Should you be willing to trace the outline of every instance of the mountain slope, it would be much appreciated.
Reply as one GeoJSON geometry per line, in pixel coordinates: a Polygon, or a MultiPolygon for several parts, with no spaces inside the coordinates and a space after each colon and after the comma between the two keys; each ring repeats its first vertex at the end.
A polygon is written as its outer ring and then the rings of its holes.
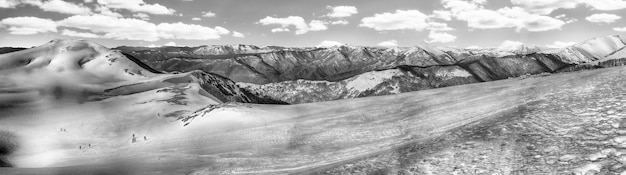
{"type": "Polygon", "coordinates": [[[134,56],[159,70],[184,72],[197,69],[222,75],[234,80],[257,95],[293,103],[303,103],[379,95],[392,94],[464,84],[498,80],[529,75],[558,72],[564,70],[577,70],[575,66],[620,59],[625,45],[620,36],[610,36],[595,38],[561,50],[547,49],[536,47],[523,47],[512,50],[484,49],[462,49],[441,47],[423,46],[404,48],[388,48],[341,46],[326,48],[303,48],[259,47],[246,45],[228,46],[175,47],[155,48],[121,47],[117,49],[134,56]],[[363,82],[357,77],[386,77],[368,80],[366,89],[353,89],[347,86],[354,80],[363,82]],[[394,71],[393,75],[387,74],[394,71]]]}
{"type": "MultiPolygon", "coordinates": [[[[79,103],[56,103],[50,106],[37,104],[0,110],[0,129],[15,135],[19,149],[2,157],[16,168],[0,170],[4,172],[39,174],[99,173],[106,174],[228,174],[334,173],[426,173],[430,170],[447,174],[467,172],[512,173],[528,171],[532,174],[541,174],[556,169],[560,172],[575,173],[591,171],[588,166],[600,167],[601,173],[614,173],[608,167],[620,162],[613,157],[625,155],[604,148],[617,148],[623,144],[619,135],[622,115],[617,112],[626,110],[623,105],[626,69],[618,67],[519,80],[513,79],[456,86],[390,95],[294,105],[219,104],[216,99],[203,95],[199,83],[184,84],[185,78],[175,79],[165,78],[179,83],[173,86],[133,93],[115,89],[110,91],[115,96],[79,103]],[[576,147],[585,144],[597,144],[597,147],[576,147]],[[556,157],[556,163],[543,163],[556,157]],[[609,108],[595,108],[612,104],[609,108]]],[[[136,89],[141,85],[123,83],[136,89]]],[[[73,86],[82,82],[71,82],[73,86]]]]}

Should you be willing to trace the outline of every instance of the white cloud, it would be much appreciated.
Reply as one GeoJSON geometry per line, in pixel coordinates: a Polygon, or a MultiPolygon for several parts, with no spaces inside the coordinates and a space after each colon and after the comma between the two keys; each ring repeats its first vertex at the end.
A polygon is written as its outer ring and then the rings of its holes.
{"type": "Polygon", "coordinates": [[[612,23],[622,18],[620,17],[622,16],[615,15],[613,14],[601,13],[599,14],[594,14],[585,18],[587,21],[595,23],[612,23]]]}
{"type": "Polygon", "coordinates": [[[376,14],[372,16],[361,19],[361,24],[358,26],[364,27],[371,28],[377,31],[394,30],[406,30],[404,29],[420,31],[428,27],[427,20],[429,17],[417,10],[397,10],[393,13],[388,13],[376,14]]]}
{"type": "Polygon", "coordinates": [[[98,3],[105,6],[110,8],[121,9],[125,9],[134,12],[140,12],[159,15],[170,15],[174,14],[175,10],[166,7],[157,3],[153,4],[148,4],[146,3],[142,0],[97,0],[98,3]]]}
{"type": "Polygon", "coordinates": [[[245,35],[242,33],[235,31],[234,30],[232,36],[234,37],[241,38],[245,38],[245,35]]]}
{"type": "Polygon", "coordinates": [[[379,46],[388,47],[394,47],[398,46],[398,41],[394,40],[387,40],[389,41],[384,41],[380,43],[378,43],[379,46]]]}
{"type": "Polygon", "coordinates": [[[96,34],[84,32],[78,32],[73,30],[65,29],[64,29],[61,34],[62,35],[75,37],[88,38],[100,38],[101,36],[96,35],[96,34]]]}
{"type": "Polygon", "coordinates": [[[85,3],[92,3],[94,1],[92,0],[84,0],[85,3]]]}
{"type": "Polygon", "coordinates": [[[273,33],[282,32],[287,32],[291,31],[287,28],[275,28],[271,29],[272,34],[273,33]]]}
{"type": "Polygon", "coordinates": [[[329,6],[327,8],[332,10],[331,12],[326,15],[327,16],[333,18],[339,18],[348,17],[358,13],[358,11],[356,7],[352,6],[337,6],[333,7],[329,6]]]}
{"type": "Polygon", "coordinates": [[[113,17],[117,17],[119,18],[123,17],[123,15],[119,13],[112,11],[110,8],[102,6],[96,6],[95,11],[100,12],[101,15],[109,16],[113,17]]]}
{"type": "Polygon", "coordinates": [[[1,19],[0,23],[8,28],[10,34],[21,35],[30,35],[40,33],[57,32],[57,24],[53,21],[49,19],[45,19],[36,17],[13,17],[9,18],[1,19]]]}
{"type": "Polygon", "coordinates": [[[597,10],[607,11],[618,10],[626,8],[626,1],[622,0],[583,0],[586,4],[597,10]]]}
{"type": "Polygon", "coordinates": [[[191,20],[195,21],[199,21],[203,19],[196,17],[192,18],[191,20]]]}
{"type": "Polygon", "coordinates": [[[531,13],[538,14],[542,14],[546,15],[551,13],[555,10],[560,9],[572,9],[577,7],[580,2],[580,0],[511,0],[511,2],[515,5],[517,5],[523,7],[527,11],[531,13]]]}
{"type": "Polygon", "coordinates": [[[483,48],[478,46],[472,45],[467,47],[464,49],[477,50],[477,49],[481,49],[483,48]]]}
{"type": "Polygon", "coordinates": [[[552,44],[545,45],[547,46],[545,47],[556,48],[563,48],[576,44],[576,42],[566,42],[556,41],[552,44]]]}
{"type": "Polygon", "coordinates": [[[457,37],[451,34],[444,32],[430,31],[428,38],[430,39],[425,42],[431,43],[435,43],[436,42],[441,43],[445,43],[454,42],[455,41],[457,37]]]}
{"type": "Polygon", "coordinates": [[[434,10],[432,15],[428,16],[431,18],[441,19],[447,21],[451,21],[452,19],[452,13],[449,11],[438,10],[434,10]]]}
{"type": "Polygon", "coordinates": [[[561,28],[566,22],[552,17],[529,13],[524,9],[520,7],[506,7],[495,10],[485,9],[481,3],[461,0],[442,0],[443,6],[452,12],[453,17],[459,20],[465,21],[468,23],[468,27],[478,29],[516,28],[517,32],[523,29],[533,32],[553,30],[560,30],[561,28]]]}
{"type": "Polygon", "coordinates": [[[448,31],[455,30],[447,25],[446,23],[432,22],[428,22],[428,26],[427,29],[434,31],[448,31]]]}
{"type": "Polygon", "coordinates": [[[203,12],[202,16],[204,17],[211,18],[209,17],[214,17],[217,15],[215,13],[208,11],[210,12],[203,12]]]}
{"type": "Polygon", "coordinates": [[[42,10],[46,11],[62,13],[69,14],[88,14],[92,13],[90,8],[86,7],[82,5],[79,5],[61,0],[53,0],[49,1],[45,1],[39,6],[42,10]]]}
{"type": "Polygon", "coordinates": [[[524,45],[523,43],[519,41],[514,41],[506,40],[498,46],[498,49],[505,50],[514,50],[518,49],[524,45]]]}
{"type": "Polygon", "coordinates": [[[19,6],[20,2],[16,0],[0,0],[0,8],[15,8],[18,4],[19,6]]]}
{"type": "Polygon", "coordinates": [[[198,40],[202,40],[219,39],[220,35],[224,35],[230,33],[227,29],[218,26],[214,28],[206,27],[198,25],[192,24],[186,24],[180,22],[176,23],[162,23],[157,26],[158,31],[160,37],[167,39],[175,39],[198,40]]]}
{"type": "Polygon", "coordinates": [[[335,21],[331,21],[330,24],[333,25],[346,25],[350,23],[346,20],[337,20],[335,21]]]}
{"type": "Polygon", "coordinates": [[[626,32],[626,27],[616,27],[612,29],[615,31],[622,32],[626,32]]]}
{"type": "Polygon", "coordinates": [[[146,21],[150,19],[150,16],[148,14],[142,13],[136,13],[138,14],[134,14],[133,17],[140,18],[138,19],[146,20],[146,21]]]}
{"type": "Polygon", "coordinates": [[[57,22],[57,24],[61,26],[81,29],[90,31],[94,33],[103,33],[105,38],[110,38],[124,40],[135,40],[154,41],[159,40],[159,34],[156,28],[156,25],[143,20],[127,18],[117,18],[109,16],[99,15],[75,15],[77,16],[72,16],[57,22]]]}
{"type": "Polygon", "coordinates": [[[297,16],[291,16],[283,18],[276,18],[268,16],[259,20],[259,23],[263,25],[280,25],[280,28],[275,28],[271,30],[273,33],[278,32],[282,32],[289,31],[288,27],[293,26],[295,27],[295,34],[299,35],[304,34],[310,31],[320,31],[328,29],[324,22],[317,20],[312,20],[308,25],[303,17],[297,16]]]}
{"type": "Polygon", "coordinates": [[[192,24],[185,24],[180,22],[176,23],[161,23],[157,25],[143,20],[128,18],[119,18],[102,15],[76,15],[57,22],[58,25],[71,28],[76,28],[89,31],[98,34],[102,34],[104,38],[109,38],[123,40],[132,40],[155,41],[162,39],[174,39],[197,40],[202,40],[219,39],[222,35],[226,35],[230,33],[230,31],[220,26],[213,28],[192,24]]]}
{"type": "Polygon", "coordinates": [[[316,47],[330,47],[344,45],[341,43],[336,41],[332,41],[326,40],[322,42],[316,47]]]}
{"type": "Polygon", "coordinates": [[[165,46],[167,46],[174,47],[178,45],[174,42],[169,42],[165,44],[163,45],[165,46]]]}
{"type": "Polygon", "coordinates": [[[146,47],[154,48],[159,47],[161,47],[159,45],[152,44],[147,46],[146,47]]]}

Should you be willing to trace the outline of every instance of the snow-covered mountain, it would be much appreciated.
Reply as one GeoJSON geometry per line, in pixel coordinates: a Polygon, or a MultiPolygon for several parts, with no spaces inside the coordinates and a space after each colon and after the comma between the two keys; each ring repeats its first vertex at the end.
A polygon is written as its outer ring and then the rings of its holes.
{"type": "Polygon", "coordinates": [[[153,48],[127,47],[117,48],[124,52],[134,56],[159,70],[183,72],[193,70],[202,70],[222,75],[231,79],[258,95],[293,103],[301,103],[390,94],[479,82],[498,80],[529,75],[569,71],[591,66],[621,64],[618,60],[624,57],[624,40],[618,34],[590,39],[581,43],[561,49],[555,49],[524,45],[515,48],[503,49],[496,48],[466,49],[447,47],[435,47],[427,45],[408,47],[387,48],[375,47],[340,46],[319,48],[260,47],[245,45],[153,48]],[[350,88],[351,81],[355,81],[367,88],[350,88]],[[369,79],[365,85],[360,77],[382,77],[369,79]]]}

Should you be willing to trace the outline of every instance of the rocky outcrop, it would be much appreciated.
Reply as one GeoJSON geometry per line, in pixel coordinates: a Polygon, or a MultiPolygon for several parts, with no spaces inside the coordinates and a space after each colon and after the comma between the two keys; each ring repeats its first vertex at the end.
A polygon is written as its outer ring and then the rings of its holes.
{"type": "Polygon", "coordinates": [[[119,49],[162,71],[184,72],[194,70],[202,70],[228,77],[256,94],[293,103],[315,102],[338,99],[390,94],[479,82],[492,81],[522,76],[563,71],[579,65],[596,63],[623,58],[626,54],[623,48],[626,46],[620,36],[615,35],[590,39],[582,43],[558,50],[531,46],[527,46],[506,50],[488,48],[484,49],[461,49],[457,48],[424,46],[393,48],[341,46],[324,48],[303,48],[261,47],[246,45],[186,47],[144,48],[136,47],[120,47],[119,49]],[[354,88],[349,85],[362,81],[360,77],[374,77],[354,88]],[[447,75],[464,75],[460,77],[451,78],[447,75]]]}

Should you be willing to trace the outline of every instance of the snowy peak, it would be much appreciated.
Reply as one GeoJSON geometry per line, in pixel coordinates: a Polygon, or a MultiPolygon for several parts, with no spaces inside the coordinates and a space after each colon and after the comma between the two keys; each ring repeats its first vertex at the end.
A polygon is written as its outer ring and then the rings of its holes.
{"type": "Polygon", "coordinates": [[[136,80],[143,79],[154,76],[155,72],[149,69],[142,63],[127,57],[123,53],[109,49],[93,42],[82,40],[54,40],[40,46],[10,53],[0,55],[0,73],[6,74],[20,72],[50,74],[62,76],[69,76],[80,77],[93,83],[126,80],[136,80]]]}

